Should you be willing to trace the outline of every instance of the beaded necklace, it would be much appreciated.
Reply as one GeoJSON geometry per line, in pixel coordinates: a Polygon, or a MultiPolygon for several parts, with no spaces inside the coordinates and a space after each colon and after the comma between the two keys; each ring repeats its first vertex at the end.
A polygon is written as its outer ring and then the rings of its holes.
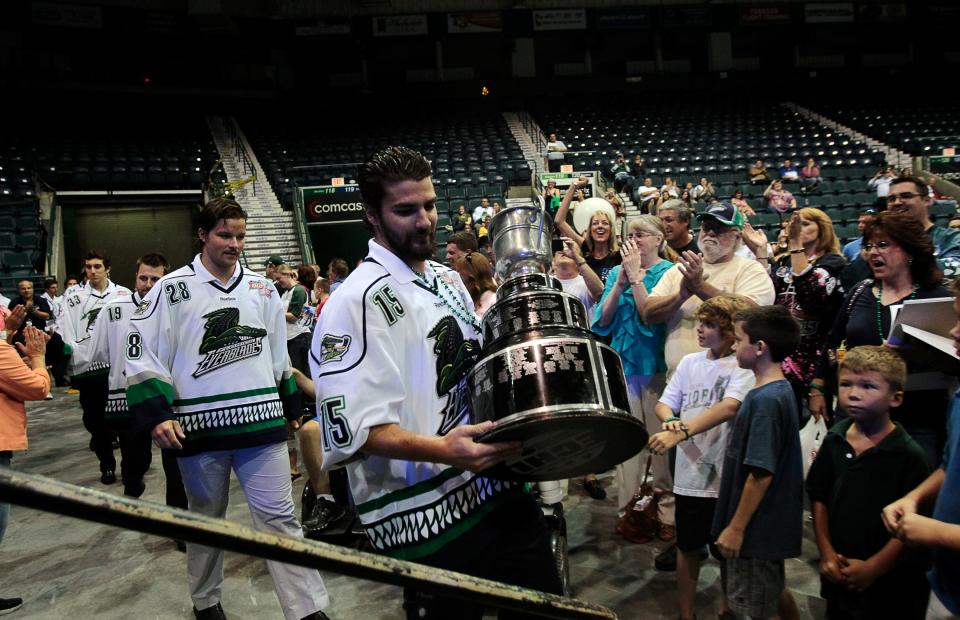
{"type": "MultiPolygon", "coordinates": [[[[878,288],[878,293],[876,297],[876,319],[877,331],[882,341],[885,340],[882,327],[882,301],[881,303],[883,288],[882,282],[878,282],[877,284],[878,288]]],[[[906,300],[912,300],[916,298],[918,291],[918,286],[914,284],[912,292],[907,298],[906,300]]]]}
{"type": "Polygon", "coordinates": [[[434,275],[433,282],[430,282],[423,273],[413,270],[414,273],[418,278],[434,295],[438,297],[453,314],[463,322],[474,328],[479,334],[481,327],[473,314],[465,306],[456,292],[452,290],[445,280],[441,279],[434,275]],[[446,295],[441,293],[441,289],[446,290],[446,295]]]}

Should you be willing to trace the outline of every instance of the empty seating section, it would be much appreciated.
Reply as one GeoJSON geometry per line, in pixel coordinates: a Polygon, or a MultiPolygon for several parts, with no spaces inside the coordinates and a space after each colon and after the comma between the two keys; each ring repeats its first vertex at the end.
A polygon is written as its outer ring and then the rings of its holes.
{"type": "Polygon", "coordinates": [[[822,182],[813,192],[802,192],[798,182],[784,181],[784,187],[795,195],[799,206],[819,207],[830,213],[837,227],[856,222],[858,210],[875,204],[877,194],[867,186],[867,181],[884,161],[884,155],[853,139],[812,121],[781,106],[738,102],[734,103],[687,104],[681,103],[613,111],[547,112],[536,115],[544,132],[555,132],[568,148],[566,162],[573,164],[575,170],[609,170],[617,151],[624,152],[629,163],[637,153],[645,159],[646,175],[659,187],[667,176],[673,178],[681,188],[689,181],[697,184],[702,176],[714,183],[719,198],[728,199],[739,189],[758,214],[752,223],[774,237],[779,226],[779,217],[760,216],[766,209],[762,194],[768,185],[748,183],[747,168],[755,161],[762,160],[774,178],[783,160],[790,159],[799,170],[810,157],[820,167],[822,182]]]}
{"type": "Polygon", "coordinates": [[[0,186],[0,195],[14,197],[32,197],[34,189],[34,175],[55,190],[147,190],[200,189],[207,177],[208,170],[219,156],[201,117],[195,116],[188,119],[131,119],[117,118],[93,119],[80,123],[52,126],[48,123],[30,126],[27,133],[17,133],[25,128],[0,128],[0,165],[4,169],[0,186]]]}
{"type": "Polygon", "coordinates": [[[811,105],[821,114],[870,137],[913,155],[940,155],[945,148],[960,149],[960,118],[956,115],[956,104],[911,103],[902,105],[891,103],[875,104],[811,105]]]}
{"type": "Polygon", "coordinates": [[[417,118],[387,119],[366,119],[332,125],[316,125],[304,120],[286,122],[261,118],[241,119],[240,123],[281,202],[288,208],[292,206],[295,187],[330,184],[332,178],[340,177],[350,180],[356,178],[356,164],[363,161],[373,152],[388,145],[405,145],[422,152],[432,163],[442,217],[450,200],[471,205],[483,196],[502,197],[511,181],[528,182],[531,174],[530,166],[502,117],[497,115],[434,114],[417,118]]]}
{"type": "Polygon", "coordinates": [[[20,200],[5,200],[0,203],[0,276],[36,275],[35,267],[45,251],[44,235],[38,213],[36,201],[20,200]]]}

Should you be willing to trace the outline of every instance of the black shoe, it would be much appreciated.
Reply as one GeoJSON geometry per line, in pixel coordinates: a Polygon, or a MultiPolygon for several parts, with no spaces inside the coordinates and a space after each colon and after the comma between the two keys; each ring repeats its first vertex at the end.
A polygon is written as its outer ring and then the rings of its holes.
{"type": "Polygon", "coordinates": [[[102,472],[100,480],[102,484],[109,485],[114,483],[118,480],[113,470],[108,470],[103,472],[102,472]]]}
{"type": "Polygon", "coordinates": [[[309,520],[315,508],[317,500],[317,496],[313,491],[311,483],[308,481],[305,485],[301,497],[301,515],[300,520],[302,524],[309,520]]]}
{"type": "Polygon", "coordinates": [[[143,478],[135,482],[129,483],[124,479],[124,495],[133,498],[140,498],[144,492],[146,487],[143,478]]]}
{"type": "Polygon", "coordinates": [[[677,563],[677,548],[675,544],[672,544],[657,555],[654,560],[654,565],[657,570],[667,572],[676,571],[677,563]]]}
{"type": "Polygon", "coordinates": [[[3,615],[11,613],[21,608],[23,602],[21,598],[13,598],[9,599],[0,599],[0,615],[3,615]]]}
{"type": "Polygon", "coordinates": [[[202,610],[198,610],[194,606],[193,611],[196,620],[226,620],[226,617],[223,611],[221,604],[219,602],[215,605],[202,610]]]}
{"type": "Polygon", "coordinates": [[[303,522],[304,537],[309,538],[316,538],[328,535],[342,533],[347,525],[346,519],[348,512],[345,508],[336,503],[320,496],[316,501],[313,512],[308,519],[303,522]]]}
{"type": "Polygon", "coordinates": [[[186,553],[187,547],[186,549],[186,544],[183,540],[175,539],[174,538],[174,542],[177,550],[182,553],[186,553]]]}
{"type": "Polygon", "coordinates": [[[301,619],[302,620],[329,620],[328,616],[327,616],[321,611],[319,610],[301,619]]]}
{"type": "Polygon", "coordinates": [[[606,498],[607,494],[601,483],[598,479],[587,479],[583,481],[583,486],[591,498],[598,500],[602,500],[606,498]]]}

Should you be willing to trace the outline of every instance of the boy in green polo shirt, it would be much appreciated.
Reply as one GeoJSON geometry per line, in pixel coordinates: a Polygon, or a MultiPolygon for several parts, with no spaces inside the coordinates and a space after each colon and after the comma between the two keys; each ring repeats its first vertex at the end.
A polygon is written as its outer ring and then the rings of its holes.
{"type": "Polygon", "coordinates": [[[895,352],[880,346],[861,346],[847,352],[839,366],[839,402],[850,417],[835,425],[828,433],[809,472],[806,485],[812,508],[817,544],[820,550],[821,596],[827,600],[827,618],[923,618],[928,596],[924,558],[887,533],[881,517],[882,509],[914,488],[928,476],[930,469],[924,450],[898,424],[890,421],[890,409],[902,404],[907,365],[895,352]]]}

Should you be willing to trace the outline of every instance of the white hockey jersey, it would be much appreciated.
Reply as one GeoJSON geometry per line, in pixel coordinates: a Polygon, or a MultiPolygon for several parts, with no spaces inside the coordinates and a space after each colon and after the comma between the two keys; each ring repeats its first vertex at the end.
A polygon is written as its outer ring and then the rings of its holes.
{"type": "Polygon", "coordinates": [[[87,366],[79,370],[81,375],[87,373],[91,367],[101,368],[108,365],[108,393],[104,416],[107,422],[122,423],[130,419],[126,400],[125,351],[129,343],[130,323],[132,316],[143,300],[136,291],[130,296],[115,297],[106,303],[102,308],[88,340],[80,345],[87,348],[87,366]]]}
{"type": "Polygon", "coordinates": [[[76,377],[107,373],[107,366],[102,364],[90,364],[88,341],[100,312],[105,304],[115,298],[129,297],[132,293],[127,288],[108,281],[106,288],[100,293],[88,283],[82,286],[70,287],[63,297],[62,304],[64,311],[57,324],[63,341],[71,350],[71,374],[76,377]]]}
{"type": "Polygon", "coordinates": [[[323,465],[326,469],[345,464],[358,514],[376,551],[410,560],[431,554],[478,523],[499,502],[526,489],[520,484],[494,480],[443,464],[409,461],[362,454],[371,427],[394,423],[413,433],[439,437],[470,420],[466,377],[480,351],[480,335],[472,302],[457,273],[437,263],[428,262],[424,282],[394,254],[371,240],[368,257],[326,302],[315,329],[310,364],[317,391],[317,412],[322,428],[323,465]]]}
{"type": "Polygon", "coordinates": [[[188,456],[211,450],[234,449],[286,441],[285,411],[289,418],[300,417],[298,390],[289,371],[283,312],[279,296],[271,281],[238,265],[229,283],[225,286],[205,269],[198,254],[192,263],[161,278],[132,317],[125,345],[126,397],[136,430],[151,429],[162,421],[177,419],[186,436],[180,456],[188,456]]]}

